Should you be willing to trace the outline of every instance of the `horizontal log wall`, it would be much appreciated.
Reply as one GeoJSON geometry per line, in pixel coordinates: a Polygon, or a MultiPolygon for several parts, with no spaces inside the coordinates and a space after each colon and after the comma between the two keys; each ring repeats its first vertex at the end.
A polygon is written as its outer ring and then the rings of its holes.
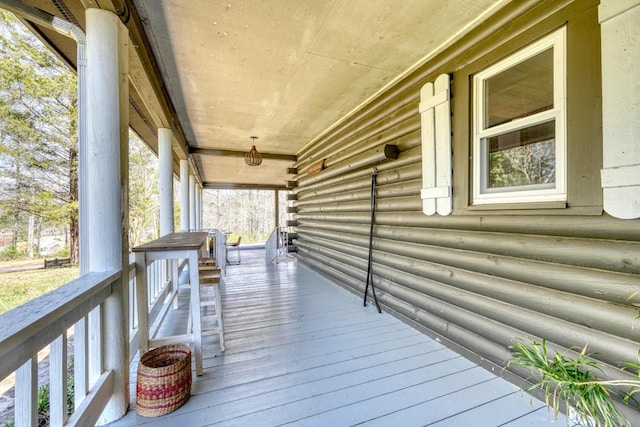
{"type": "MultiPolygon", "coordinates": [[[[578,215],[579,210],[558,213],[456,212],[449,217],[423,215],[420,193],[422,175],[418,97],[420,87],[441,72],[453,73],[472,59],[446,52],[389,90],[298,155],[294,206],[299,259],[357,294],[364,292],[368,255],[371,173],[377,168],[377,211],[374,230],[372,271],[379,301],[388,311],[438,337],[479,362],[505,367],[510,355],[509,346],[519,339],[547,339],[553,348],[566,350],[587,346],[594,358],[604,363],[605,376],[618,379],[627,375],[619,369],[619,361],[635,361],[640,347],[640,331],[633,327],[640,300],[640,221],[617,220],[605,215],[578,215]],[[386,143],[398,146],[399,157],[346,168],[351,158],[361,160],[364,153],[382,148],[386,143]],[[324,171],[307,175],[310,165],[324,158],[324,171]]],[[[501,27],[518,17],[533,23],[551,19],[561,22],[564,8],[595,7],[587,2],[556,2],[540,10],[539,1],[516,2],[469,37],[479,43],[488,35],[488,29],[501,27]]],[[[473,41],[462,39],[456,49],[481,57],[481,51],[473,49],[473,41]]],[[[468,144],[468,135],[454,135],[454,159],[459,144],[468,144]]],[[[523,383],[530,374],[527,370],[508,368],[523,383]]],[[[638,422],[637,412],[630,415],[638,422]]]]}

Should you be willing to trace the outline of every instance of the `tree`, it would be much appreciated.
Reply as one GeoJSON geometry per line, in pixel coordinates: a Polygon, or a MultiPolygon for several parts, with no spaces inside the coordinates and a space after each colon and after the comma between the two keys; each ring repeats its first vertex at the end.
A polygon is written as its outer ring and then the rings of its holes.
{"type": "Polygon", "coordinates": [[[134,246],[159,237],[159,191],[158,186],[159,176],[157,159],[153,154],[144,144],[135,133],[130,132],[129,155],[129,237],[130,245],[134,246]]]}
{"type": "Polygon", "coordinates": [[[77,93],[75,76],[14,17],[8,12],[0,11],[0,209],[4,218],[12,217],[12,228],[14,247],[19,239],[28,238],[27,247],[29,253],[35,254],[33,248],[37,248],[40,234],[44,226],[68,230],[72,261],[78,260],[77,168],[77,93]]]}
{"type": "MultiPolygon", "coordinates": [[[[271,190],[206,190],[203,194],[204,228],[215,228],[232,233],[234,236],[241,236],[243,242],[265,242],[275,227],[275,210],[274,203],[275,191],[271,190]]],[[[283,190],[280,194],[279,203],[280,221],[282,226],[286,212],[286,202],[283,190]]]]}
{"type": "Polygon", "coordinates": [[[505,150],[497,151],[490,154],[490,163],[489,179],[490,188],[496,188],[542,184],[552,183],[555,182],[555,144],[553,140],[547,140],[515,147],[505,150]]]}

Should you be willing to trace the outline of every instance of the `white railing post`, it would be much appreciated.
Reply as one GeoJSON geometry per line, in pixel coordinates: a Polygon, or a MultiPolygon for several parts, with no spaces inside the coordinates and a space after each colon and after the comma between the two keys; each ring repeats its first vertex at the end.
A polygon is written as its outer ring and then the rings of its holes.
{"type": "Polygon", "coordinates": [[[15,384],[15,426],[35,427],[38,426],[37,395],[38,389],[37,355],[34,355],[16,371],[15,384]]]}
{"type": "Polygon", "coordinates": [[[216,229],[215,232],[215,255],[218,266],[222,271],[226,275],[226,236],[220,230],[216,229]]]}
{"type": "MultiPolygon", "coordinates": [[[[138,313],[148,312],[149,306],[147,289],[143,288],[142,284],[148,283],[147,271],[147,267],[145,264],[145,255],[141,252],[135,252],[136,290],[136,302],[138,309],[138,313]]],[[[148,350],[149,326],[148,321],[148,317],[144,315],[139,315],[138,320],[138,331],[140,354],[142,354],[148,350]]]]}
{"type": "Polygon", "coordinates": [[[275,227],[273,231],[267,241],[265,245],[265,260],[267,264],[273,263],[274,261],[278,264],[278,258],[282,252],[285,257],[288,255],[287,240],[288,239],[286,229],[285,227],[275,227]]]}
{"type": "MultiPolygon", "coordinates": [[[[87,25],[87,90],[90,95],[87,101],[88,125],[88,182],[90,193],[88,197],[89,229],[89,263],[91,272],[126,270],[128,255],[126,230],[120,218],[127,218],[127,207],[120,203],[129,199],[121,192],[127,192],[128,184],[128,31],[117,15],[104,9],[91,8],[86,11],[87,25]]],[[[129,402],[128,341],[128,292],[124,289],[128,279],[123,274],[113,285],[112,294],[104,301],[101,320],[102,371],[113,372],[113,392],[98,422],[104,424],[121,418],[127,411],[129,402]]]]}
{"type": "Polygon", "coordinates": [[[66,333],[59,336],[50,346],[50,426],[60,426],[64,425],[67,419],[67,339],[66,333]]]}

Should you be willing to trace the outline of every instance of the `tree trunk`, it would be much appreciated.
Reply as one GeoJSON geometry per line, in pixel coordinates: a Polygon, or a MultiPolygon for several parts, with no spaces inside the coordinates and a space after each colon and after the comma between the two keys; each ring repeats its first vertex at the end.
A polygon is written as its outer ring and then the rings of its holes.
{"type": "MultiPolygon", "coordinates": [[[[20,229],[20,212],[16,205],[14,208],[14,219],[13,230],[12,247],[17,255],[18,249],[18,241],[20,229]]],[[[21,183],[20,172],[21,168],[20,161],[18,153],[15,158],[15,177],[17,185],[16,186],[16,193],[18,200],[21,196],[21,183]]]]}
{"type": "Polygon", "coordinates": [[[27,245],[27,255],[30,259],[34,257],[34,242],[35,232],[34,234],[35,228],[35,216],[34,212],[29,214],[28,222],[27,245]]]}
{"type": "Polygon", "coordinates": [[[40,247],[42,231],[42,227],[43,223],[42,218],[40,218],[40,217],[36,219],[36,223],[34,241],[34,252],[35,256],[40,256],[40,247]]]}
{"type": "Polygon", "coordinates": [[[69,234],[69,249],[71,263],[79,263],[79,231],[78,208],[77,204],[78,198],[78,164],[77,160],[78,154],[78,150],[76,146],[69,149],[69,193],[69,198],[72,202],[72,207],[70,211],[69,234]]]}
{"type": "MultiPolygon", "coordinates": [[[[27,240],[27,255],[30,259],[34,257],[34,248],[36,217],[34,211],[30,210],[28,221],[27,240]]],[[[32,184],[29,193],[30,191],[30,203],[32,203],[35,198],[35,188],[32,184]]],[[[32,181],[36,181],[32,171],[31,177],[32,181]]]]}

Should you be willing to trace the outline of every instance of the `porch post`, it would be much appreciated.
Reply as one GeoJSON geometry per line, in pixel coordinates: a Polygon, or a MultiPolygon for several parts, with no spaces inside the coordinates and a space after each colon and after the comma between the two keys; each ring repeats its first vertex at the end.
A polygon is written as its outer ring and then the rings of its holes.
{"type": "Polygon", "coordinates": [[[188,190],[189,206],[188,219],[189,217],[189,229],[196,229],[195,213],[196,209],[195,200],[195,176],[191,174],[189,176],[189,186],[188,190]]]}
{"type": "Polygon", "coordinates": [[[599,19],[601,26],[603,145],[603,167],[601,174],[604,210],[613,217],[624,219],[640,219],[640,145],[637,140],[640,133],[640,86],[638,82],[640,71],[640,0],[602,0],[599,6],[599,19]]]}
{"type": "Polygon", "coordinates": [[[158,133],[159,174],[160,223],[160,235],[163,236],[172,233],[174,230],[173,191],[172,133],[170,129],[164,128],[159,128],[158,133]]]}
{"type": "Polygon", "coordinates": [[[87,152],[88,170],[87,177],[89,192],[86,198],[88,215],[89,271],[96,272],[119,270],[124,272],[121,279],[114,283],[111,294],[104,302],[101,316],[102,360],[94,360],[98,368],[102,362],[101,372],[111,371],[113,376],[113,392],[99,420],[100,425],[119,419],[126,413],[129,404],[128,335],[128,292],[124,289],[128,284],[128,268],[123,269],[128,263],[128,223],[122,219],[128,217],[128,31],[117,15],[103,9],[91,8],[86,11],[87,31],[87,106],[88,130],[87,152]]]}
{"type": "Polygon", "coordinates": [[[202,186],[200,186],[199,189],[199,202],[200,200],[199,207],[199,220],[200,228],[204,228],[203,221],[203,209],[204,205],[203,196],[204,190],[202,186]]]}
{"type": "Polygon", "coordinates": [[[196,186],[195,199],[196,197],[196,228],[198,229],[202,229],[202,189],[198,183],[196,186]]]}
{"type": "Polygon", "coordinates": [[[274,209],[275,219],[274,217],[275,228],[279,227],[279,190],[275,189],[277,190],[274,190],[274,209]]]}
{"type": "Polygon", "coordinates": [[[180,159],[180,184],[181,210],[180,214],[181,218],[181,231],[189,231],[189,165],[188,160],[184,160],[180,159]]]}

